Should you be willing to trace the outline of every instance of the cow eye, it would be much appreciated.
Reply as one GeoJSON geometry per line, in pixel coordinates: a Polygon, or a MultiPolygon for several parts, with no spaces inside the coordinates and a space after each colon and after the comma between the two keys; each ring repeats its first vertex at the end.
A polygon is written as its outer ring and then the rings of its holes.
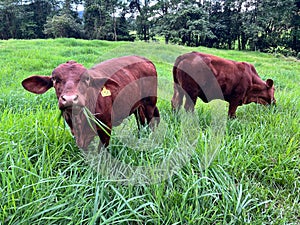
{"type": "Polygon", "coordinates": [[[82,80],[87,83],[89,83],[90,79],[91,78],[87,75],[83,77],[82,80]]]}
{"type": "Polygon", "coordinates": [[[52,77],[52,82],[56,83],[56,84],[61,82],[61,79],[60,79],[56,77],[52,77]]]}

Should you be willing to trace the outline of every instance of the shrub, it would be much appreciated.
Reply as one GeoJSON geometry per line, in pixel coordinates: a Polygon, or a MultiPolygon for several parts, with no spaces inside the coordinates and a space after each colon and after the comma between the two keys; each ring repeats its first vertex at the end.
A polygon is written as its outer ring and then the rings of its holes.
{"type": "Polygon", "coordinates": [[[276,56],[277,57],[278,55],[282,55],[287,57],[290,56],[296,56],[296,51],[290,48],[286,48],[285,46],[278,46],[276,47],[269,47],[267,50],[267,52],[276,56]]]}
{"type": "Polygon", "coordinates": [[[47,18],[47,22],[45,25],[44,33],[49,37],[60,38],[65,37],[70,38],[68,37],[78,38],[82,37],[82,28],[81,24],[77,23],[74,19],[69,16],[65,14],[59,16],[56,15],[51,18],[47,18]]]}

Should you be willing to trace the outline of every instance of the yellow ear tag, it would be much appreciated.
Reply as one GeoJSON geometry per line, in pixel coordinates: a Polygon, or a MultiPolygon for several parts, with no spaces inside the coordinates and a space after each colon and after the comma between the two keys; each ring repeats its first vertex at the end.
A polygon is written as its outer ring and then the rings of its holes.
{"type": "Polygon", "coordinates": [[[105,85],[102,89],[101,94],[103,97],[111,96],[111,94],[110,90],[106,89],[105,85]]]}

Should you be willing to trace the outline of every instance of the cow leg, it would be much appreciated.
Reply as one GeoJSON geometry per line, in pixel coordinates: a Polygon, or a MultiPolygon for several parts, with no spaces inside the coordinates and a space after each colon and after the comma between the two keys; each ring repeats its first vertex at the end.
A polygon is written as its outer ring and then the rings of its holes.
{"type": "Polygon", "coordinates": [[[147,123],[150,127],[152,130],[158,125],[160,121],[160,117],[159,112],[157,107],[155,105],[154,107],[150,105],[149,105],[147,106],[146,107],[145,114],[147,119],[147,123]]]}
{"type": "Polygon", "coordinates": [[[174,110],[178,110],[182,104],[183,102],[183,98],[184,94],[182,89],[178,84],[174,83],[174,93],[171,101],[172,109],[174,110]]]}
{"type": "Polygon", "coordinates": [[[184,107],[186,111],[191,112],[195,111],[194,110],[194,109],[196,102],[198,96],[197,93],[193,93],[189,94],[186,94],[186,99],[184,107]]]}
{"type": "Polygon", "coordinates": [[[158,109],[155,105],[154,113],[155,123],[154,121],[154,126],[157,126],[159,124],[160,120],[160,114],[158,109]]]}
{"type": "Polygon", "coordinates": [[[147,120],[147,124],[149,125],[151,129],[154,129],[155,126],[158,125],[159,121],[159,117],[160,117],[158,108],[156,107],[157,97],[151,96],[153,97],[148,97],[143,100],[143,104],[144,114],[147,120]]]}
{"type": "Polygon", "coordinates": [[[229,102],[229,107],[228,114],[229,118],[236,118],[236,112],[237,108],[239,105],[239,101],[233,101],[229,102]]]}
{"type": "Polygon", "coordinates": [[[141,106],[137,108],[134,112],[135,117],[137,122],[138,130],[140,130],[141,126],[144,126],[146,122],[145,115],[143,108],[143,106],[141,106]]]}
{"type": "Polygon", "coordinates": [[[101,142],[99,145],[99,147],[103,147],[101,146],[107,147],[109,144],[111,132],[112,131],[108,130],[104,131],[103,129],[98,129],[97,132],[101,142]]]}

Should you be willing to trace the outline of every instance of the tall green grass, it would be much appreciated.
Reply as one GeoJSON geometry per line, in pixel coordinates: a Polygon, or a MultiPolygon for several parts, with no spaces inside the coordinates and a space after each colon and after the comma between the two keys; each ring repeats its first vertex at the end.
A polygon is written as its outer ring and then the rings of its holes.
{"type": "MultiPolygon", "coordinates": [[[[300,214],[300,169],[300,133],[299,129],[300,107],[300,63],[294,59],[278,58],[263,53],[230,51],[204,48],[192,48],[158,43],[89,41],[72,39],[57,39],[53,40],[18,40],[0,41],[0,186],[0,224],[299,224],[300,214]],[[24,78],[34,74],[50,75],[53,69],[59,64],[72,59],[88,67],[109,58],[132,54],[146,56],[156,64],[161,90],[158,105],[162,119],[162,124],[158,133],[151,134],[147,132],[138,140],[134,117],[114,129],[111,146],[107,152],[111,157],[134,167],[152,165],[159,163],[181,148],[178,136],[186,134],[199,136],[196,146],[192,146],[187,160],[172,162],[180,164],[173,172],[157,182],[139,182],[132,180],[125,182],[92,166],[85,154],[77,148],[68,128],[60,117],[56,98],[53,89],[43,95],[34,95],[25,91],[21,86],[21,82],[24,78]],[[170,105],[170,96],[172,92],[172,65],[178,55],[192,50],[201,51],[240,61],[247,61],[254,64],[258,72],[263,79],[271,78],[275,80],[277,107],[268,107],[252,104],[237,108],[237,119],[227,121],[225,128],[226,132],[219,146],[220,150],[208,167],[203,166],[205,152],[212,141],[210,137],[211,105],[198,101],[196,106],[197,126],[192,126],[187,130],[181,130],[179,125],[185,121],[173,114],[170,105]],[[133,145],[142,146],[145,142],[150,143],[153,148],[144,151],[135,149],[133,145]],[[124,144],[128,136],[136,137],[136,142],[124,144]],[[123,139],[118,134],[125,135],[123,139]]],[[[95,166],[107,165],[107,161],[100,157],[95,166]]]]}

